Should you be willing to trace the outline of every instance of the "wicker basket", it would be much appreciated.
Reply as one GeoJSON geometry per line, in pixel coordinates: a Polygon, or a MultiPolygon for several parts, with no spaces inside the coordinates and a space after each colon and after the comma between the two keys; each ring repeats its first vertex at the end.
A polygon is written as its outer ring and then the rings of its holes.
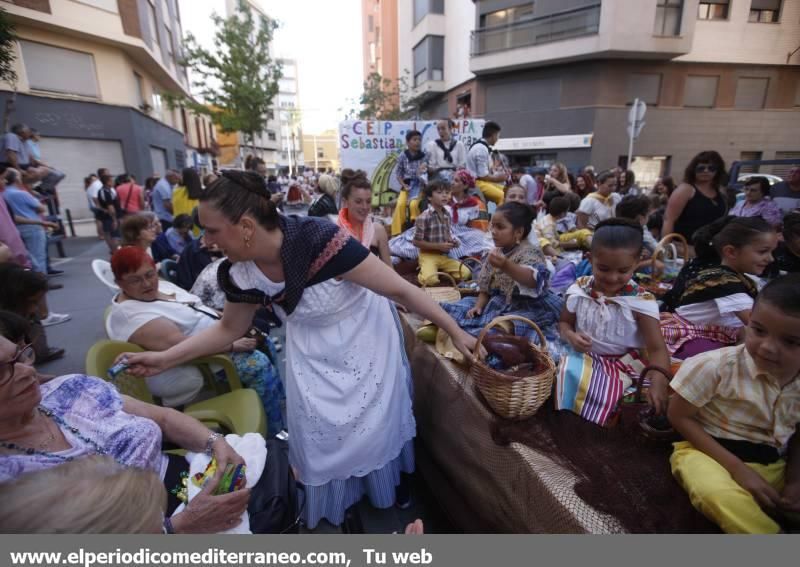
{"type": "Polygon", "coordinates": [[[534,322],[522,317],[510,315],[496,318],[482,330],[478,337],[474,352],[475,361],[470,368],[470,376],[494,413],[506,419],[519,420],[531,417],[551,395],[556,369],[554,362],[547,352],[547,341],[539,328],[534,322]],[[480,357],[481,345],[489,330],[503,322],[519,320],[534,328],[541,340],[541,346],[529,343],[545,366],[545,371],[535,375],[519,377],[512,376],[488,367],[480,357]]]}
{"type": "Polygon", "coordinates": [[[682,259],[683,265],[688,264],[688,244],[686,240],[681,234],[676,233],[672,233],[665,236],[658,244],[652,255],[651,260],[652,273],[654,281],[662,281],[663,277],[663,273],[659,271],[657,263],[658,256],[666,256],[667,250],[673,250],[673,256],[672,260],[678,261],[678,252],[674,242],[680,243],[682,250],[682,259]]]}
{"type": "Polygon", "coordinates": [[[448,274],[443,272],[437,272],[437,275],[441,277],[443,276],[451,282],[451,286],[433,286],[429,287],[423,284],[423,290],[431,296],[436,301],[440,303],[450,303],[459,301],[462,298],[454,278],[448,274]]]}

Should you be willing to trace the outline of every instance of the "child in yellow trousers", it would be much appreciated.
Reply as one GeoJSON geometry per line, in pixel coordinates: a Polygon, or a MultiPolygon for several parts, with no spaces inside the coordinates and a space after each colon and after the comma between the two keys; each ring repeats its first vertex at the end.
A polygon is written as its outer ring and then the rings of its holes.
{"type": "Polygon", "coordinates": [[[435,285],[439,283],[438,271],[447,273],[457,280],[470,277],[470,271],[457,260],[446,254],[458,244],[452,236],[450,214],[445,208],[445,204],[450,202],[451,194],[449,185],[445,182],[437,180],[428,184],[423,191],[429,202],[429,208],[420,215],[416,221],[413,244],[420,249],[419,262],[420,271],[418,278],[422,285],[435,285]]]}
{"type": "Polygon", "coordinates": [[[668,416],[673,426],[686,440],[675,444],[670,462],[673,474],[687,492],[694,507],[720,526],[727,533],[777,533],[782,530],[781,522],[792,524],[800,515],[800,435],[796,433],[800,416],[800,273],[772,280],[758,295],[747,326],[744,344],[710,351],[686,360],[670,384],[676,394],[669,403],[668,416]]]}

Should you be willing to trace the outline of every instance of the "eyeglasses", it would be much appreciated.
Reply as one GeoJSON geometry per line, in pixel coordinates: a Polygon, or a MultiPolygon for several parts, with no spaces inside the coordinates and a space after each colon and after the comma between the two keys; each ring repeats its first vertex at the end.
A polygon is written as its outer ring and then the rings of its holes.
{"type": "Polygon", "coordinates": [[[35,360],[35,352],[33,347],[31,344],[27,344],[17,350],[17,352],[11,360],[0,362],[0,386],[3,386],[13,378],[16,364],[32,365],[35,360]],[[7,371],[8,375],[6,377],[5,375],[7,371]],[[6,372],[5,368],[9,368],[6,372]]]}
{"type": "Polygon", "coordinates": [[[695,171],[697,173],[702,173],[706,172],[711,173],[716,173],[718,169],[717,166],[713,165],[705,165],[701,164],[696,166],[695,171]]]}
{"type": "Polygon", "coordinates": [[[127,278],[123,278],[122,280],[125,284],[133,286],[139,286],[146,282],[150,281],[157,277],[157,272],[154,270],[150,270],[142,276],[134,276],[127,278]]]}

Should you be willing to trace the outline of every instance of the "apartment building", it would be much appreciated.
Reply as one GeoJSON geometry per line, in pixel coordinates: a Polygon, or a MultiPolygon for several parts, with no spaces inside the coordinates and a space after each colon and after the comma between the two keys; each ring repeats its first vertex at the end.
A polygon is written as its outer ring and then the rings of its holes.
{"type": "Polygon", "coordinates": [[[306,167],[318,172],[324,172],[330,169],[334,171],[339,171],[340,166],[339,151],[339,143],[338,132],[335,130],[327,130],[317,134],[306,134],[303,139],[303,146],[306,163],[306,167]]]}
{"type": "Polygon", "coordinates": [[[636,142],[634,168],[647,184],[663,173],[679,176],[695,152],[716,148],[728,162],[740,159],[800,158],[800,2],[793,0],[475,0],[419,0],[398,9],[400,63],[412,65],[415,82],[413,95],[424,98],[420,109],[425,116],[454,116],[459,100],[469,100],[471,114],[498,121],[504,128],[499,146],[516,164],[531,165],[562,161],[573,169],[590,163],[601,169],[627,162],[627,114],[635,97],[648,103],[645,126],[636,142]]]}
{"type": "Polygon", "coordinates": [[[189,93],[186,72],[177,64],[182,34],[180,13],[176,0],[3,0],[2,6],[15,26],[18,38],[15,66],[18,77],[16,85],[0,84],[0,99],[4,105],[16,91],[8,123],[24,122],[40,131],[43,157],[68,175],[59,187],[62,203],[77,219],[90,217],[83,184],[84,176],[100,167],[108,167],[114,173],[130,172],[140,181],[153,174],[163,175],[166,169],[209,162],[214,146],[214,129],[206,117],[197,117],[182,109],[170,110],[163,101],[162,92],[189,93]]]}
{"type": "Polygon", "coordinates": [[[403,75],[403,69],[399,66],[398,55],[398,6],[402,7],[416,0],[401,0],[398,5],[398,0],[362,0],[362,40],[363,72],[365,81],[371,73],[379,73],[383,78],[388,79],[395,84],[403,75]]]}
{"type": "Polygon", "coordinates": [[[303,148],[303,134],[301,124],[301,117],[298,70],[297,60],[282,58],[281,60],[283,75],[279,82],[279,90],[276,107],[280,124],[281,151],[278,161],[279,170],[295,173],[303,168],[305,164],[303,148]]]}

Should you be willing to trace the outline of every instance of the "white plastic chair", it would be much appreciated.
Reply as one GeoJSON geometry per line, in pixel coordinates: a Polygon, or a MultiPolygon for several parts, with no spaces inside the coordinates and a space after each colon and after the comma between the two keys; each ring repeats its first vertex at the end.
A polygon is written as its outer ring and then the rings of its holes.
{"type": "Polygon", "coordinates": [[[100,281],[114,292],[118,292],[120,288],[116,285],[114,276],[112,271],[110,262],[100,259],[96,259],[92,261],[92,268],[94,273],[100,281]]]}

